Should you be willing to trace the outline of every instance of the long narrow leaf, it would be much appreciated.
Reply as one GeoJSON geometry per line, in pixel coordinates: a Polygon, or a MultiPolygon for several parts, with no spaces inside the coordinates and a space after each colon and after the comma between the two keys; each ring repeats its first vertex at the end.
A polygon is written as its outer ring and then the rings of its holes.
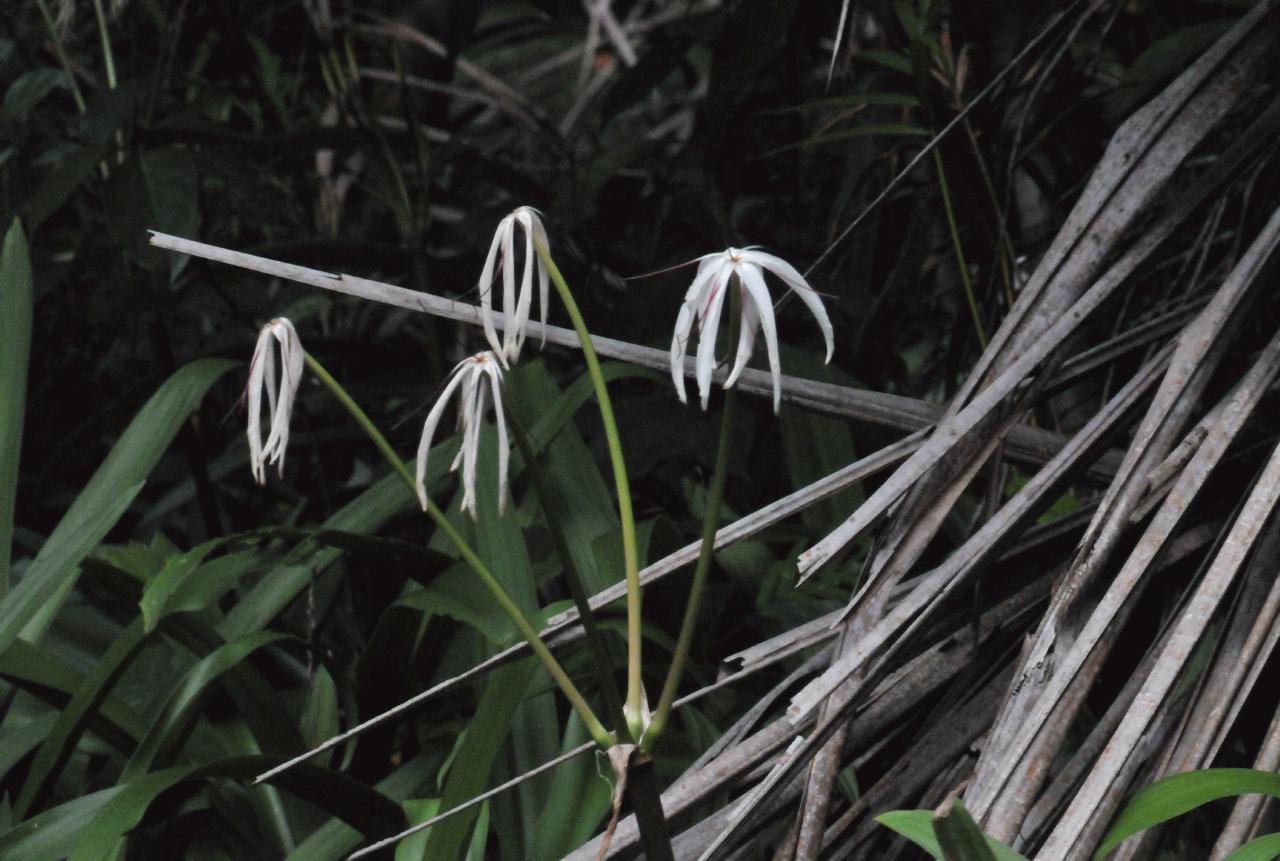
{"type": "Polygon", "coordinates": [[[0,256],[0,596],[8,590],[14,518],[14,507],[22,438],[32,321],[33,283],[27,243],[20,223],[16,218],[5,236],[0,256]]]}
{"type": "Polygon", "coordinates": [[[193,362],[177,370],[142,408],[58,524],[19,583],[0,602],[0,652],[7,648],[21,633],[26,639],[36,640],[48,626],[76,579],[81,562],[118,521],[175,435],[212,384],[236,363],[224,360],[205,359],[193,362]]]}
{"type": "Polygon", "coordinates": [[[1261,794],[1280,798],[1280,774],[1240,768],[1217,768],[1178,774],[1154,783],[1138,792],[1120,814],[1093,857],[1096,861],[1129,837],[1153,826],[1167,821],[1217,799],[1248,794],[1261,794]]]}

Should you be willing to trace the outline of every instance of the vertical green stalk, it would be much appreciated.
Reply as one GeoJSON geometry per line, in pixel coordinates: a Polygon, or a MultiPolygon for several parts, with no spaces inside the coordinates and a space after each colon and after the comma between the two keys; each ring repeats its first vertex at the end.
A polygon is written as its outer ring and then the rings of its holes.
{"type": "Polygon", "coordinates": [[[535,241],[535,248],[569,314],[580,341],[595,392],[612,464],[617,495],[623,544],[627,600],[628,683],[624,713],[628,728],[633,738],[639,738],[645,729],[642,705],[644,698],[641,675],[641,593],[635,525],[628,479],[616,422],[599,361],[584,320],[568,286],[546,247],[535,241]]]}
{"type": "Polygon", "coordinates": [[[106,17],[101,0],[93,0],[96,17],[101,39],[108,87],[111,90],[116,90],[118,82],[112,47],[110,43],[106,17]]]}
{"type": "Polygon", "coordinates": [[[649,728],[641,742],[641,748],[651,750],[663,731],[672,707],[692,641],[711,563],[727,473],[729,452],[732,441],[733,413],[737,390],[731,388],[726,393],[723,410],[715,465],[705,504],[701,546],[695,569],[685,612],[672,660],[656,710],[653,715],[649,728]]]}
{"type": "Polygon", "coordinates": [[[66,54],[63,43],[55,22],[48,8],[46,0],[36,0],[49,34],[51,43],[59,62],[67,76],[78,112],[83,116],[87,111],[87,106],[66,54]]]}
{"type": "Polygon", "coordinates": [[[932,152],[938,176],[945,211],[957,259],[957,264],[965,290],[968,304],[981,347],[985,350],[987,343],[987,338],[981,318],[963,250],[951,201],[949,189],[939,149],[935,147],[932,152]]]}
{"type": "MultiPolygon", "coordinates": [[[[428,500],[426,512],[457,548],[460,554],[490,591],[501,608],[512,621],[575,709],[595,741],[605,749],[615,743],[612,735],[605,729],[581,694],[519,608],[460,533],[434,503],[428,500]]],[[[331,392],[354,419],[390,464],[416,495],[416,483],[414,475],[366,414],[337,381],[314,357],[307,353],[305,357],[307,365],[331,392]]]]}
{"type": "Polygon", "coordinates": [[[563,566],[567,585],[583,626],[589,648],[592,653],[601,677],[602,690],[611,720],[618,721],[619,734],[626,734],[625,716],[622,711],[622,701],[612,674],[613,662],[590,606],[589,597],[571,552],[556,504],[526,432],[511,408],[506,413],[509,428],[525,461],[525,467],[538,497],[545,522],[563,566]]]}

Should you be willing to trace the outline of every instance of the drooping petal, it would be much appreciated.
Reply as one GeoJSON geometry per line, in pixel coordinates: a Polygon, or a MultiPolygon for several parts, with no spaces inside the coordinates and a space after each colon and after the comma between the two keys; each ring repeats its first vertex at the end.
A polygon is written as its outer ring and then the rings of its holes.
{"type": "Polygon", "coordinates": [[[250,451],[250,459],[251,471],[257,483],[261,485],[265,483],[265,469],[261,431],[261,401],[272,337],[268,327],[264,327],[260,333],[250,366],[248,386],[247,406],[248,410],[247,433],[250,451]]]}
{"type": "Polygon", "coordinates": [[[693,282],[688,289],[676,321],[670,353],[672,376],[677,395],[682,404],[686,402],[684,362],[695,321],[702,316],[700,312],[705,305],[704,294],[709,292],[712,278],[723,261],[723,255],[716,254],[700,258],[699,268],[693,282]]]}
{"type": "Polygon", "coordinates": [[[696,315],[690,304],[683,304],[678,315],[670,351],[671,372],[678,399],[683,403],[687,403],[685,384],[684,362],[696,315]]]}
{"type": "Polygon", "coordinates": [[[711,386],[711,379],[715,364],[715,343],[721,313],[726,295],[731,287],[730,281],[734,269],[732,264],[725,264],[717,271],[699,328],[699,342],[696,363],[696,374],[702,408],[705,410],[708,404],[711,386]]]}
{"type": "Polygon", "coordinates": [[[465,375],[460,372],[465,364],[472,360],[468,359],[456,366],[451,373],[450,379],[428,414],[418,448],[417,454],[415,482],[418,498],[424,511],[427,507],[427,498],[425,482],[428,463],[428,457],[437,427],[449,400],[454,392],[464,380],[465,375]]]}
{"type": "Polygon", "coordinates": [[[517,303],[515,279],[514,235],[515,221],[514,216],[510,215],[503,220],[507,227],[503,234],[503,265],[502,269],[504,328],[501,355],[505,365],[512,359],[513,348],[519,326],[519,319],[516,311],[517,303]]]}
{"type": "Polygon", "coordinates": [[[489,363],[485,370],[489,378],[492,400],[494,405],[498,442],[498,488],[499,516],[505,516],[508,494],[509,444],[501,393],[502,377],[500,369],[495,363],[489,363]]]}
{"type": "Polygon", "coordinates": [[[509,363],[516,361],[524,342],[531,307],[533,272],[536,264],[532,228],[527,213],[522,213],[520,219],[525,235],[525,255],[522,271],[521,283],[516,310],[516,318],[514,322],[508,321],[509,332],[512,336],[512,345],[508,358],[509,363]]]}
{"type": "Polygon", "coordinates": [[[469,379],[463,395],[467,411],[467,424],[463,431],[464,435],[463,484],[464,491],[461,509],[468,512],[474,521],[476,514],[476,478],[477,464],[485,402],[485,387],[481,384],[483,375],[477,363],[469,369],[469,379]]]}
{"type": "Polygon", "coordinates": [[[496,259],[502,240],[503,230],[507,227],[508,219],[504,218],[496,231],[486,258],[478,285],[481,303],[481,315],[483,328],[490,347],[497,353],[501,353],[501,344],[493,321],[492,298],[492,289],[496,259]]]}
{"type": "Polygon", "coordinates": [[[753,354],[755,339],[761,324],[759,315],[756,310],[754,302],[749,300],[747,295],[743,295],[738,347],[734,366],[722,387],[727,389],[734,385],[753,354]]]}
{"type": "Polygon", "coordinates": [[[808,308],[815,318],[823,335],[826,346],[826,362],[830,362],[834,349],[833,328],[820,296],[791,264],[776,256],[761,251],[751,250],[742,252],[743,258],[773,273],[788,285],[808,308]]]}
{"type": "MultiPolygon", "coordinates": [[[[540,255],[537,260],[539,285],[540,319],[543,326],[541,346],[545,346],[545,339],[548,309],[549,305],[549,272],[540,255]]],[[[549,240],[545,228],[536,210],[532,210],[531,218],[534,234],[535,255],[540,248],[550,255],[549,240]]]]}
{"type": "Polygon", "coordinates": [[[304,353],[293,324],[286,318],[278,318],[269,324],[271,333],[280,346],[280,387],[277,395],[274,385],[274,356],[269,349],[267,355],[269,362],[265,373],[270,386],[272,413],[271,427],[263,452],[267,462],[278,465],[279,475],[283,475],[284,459],[287,448],[292,411],[301,380],[304,361],[304,353]]]}
{"type": "Polygon", "coordinates": [[[759,266],[744,260],[738,267],[739,277],[746,291],[746,298],[749,299],[759,317],[760,323],[764,332],[773,386],[775,414],[779,411],[781,386],[777,336],[772,301],[759,266]]]}

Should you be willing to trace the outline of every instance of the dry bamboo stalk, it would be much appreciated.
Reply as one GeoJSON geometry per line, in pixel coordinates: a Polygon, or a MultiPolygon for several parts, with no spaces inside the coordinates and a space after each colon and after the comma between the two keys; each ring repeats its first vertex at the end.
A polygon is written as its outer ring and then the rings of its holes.
{"type": "MultiPolygon", "coordinates": [[[[151,231],[152,246],[356,297],[477,326],[482,324],[478,307],[436,295],[373,280],[321,271],[157,232],[151,231]]],[[[821,412],[910,432],[931,427],[944,413],[941,407],[916,399],[782,375],[783,400],[821,412]]],[[[1020,424],[1010,433],[1007,441],[1009,457],[1022,463],[1039,464],[1049,459],[1061,446],[1063,438],[1053,432],[1020,424]]],[[[600,355],[669,373],[669,352],[595,335],[591,341],[600,355]]],[[[529,334],[557,345],[577,349],[580,345],[574,330],[529,321],[529,334]]],[[[737,383],[739,389],[760,396],[772,397],[772,382],[769,373],[747,368],[737,383]]],[[[1090,480],[1107,480],[1118,464],[1118,456],[1108,452],[1091,470],[1090,480]]],[[[686,360],[685,374],[694,376],[694,359],[686,360]]],[[[722,367],[715,372],[714,379],[723,382],[727,370],[722,367]]],[[[503,315],[495,310],[495,326],[503,328],[503,315]]]]}
{"type": "Polygon", "coordinates": [[[935,606],[995,551],[1016,525],[1027,520],[1051,499],[1051,495],[1088,454],[1105,442],[1105,436],[1128,412],[1157,377],[1164,364],[1164,356],[1157,356],[1133,377],[1125,387],[1076,434],[1068,444],[1007,503],[941,565],[926,577],[915,590],[894,606],[882,621],[860,642],[855,650],[837,662],[825,673],[792,698],[791,715],[805,715],[819,701],[842,684],[877,649],[913,621],[918,624],[926,608],[935,606]]]}
{"type": "MultiPolygon", "coordinates": [[[[1220,861],[1254,835],[1265,807],[1271,799],[1257,795],[1245,795],[1237,799],[1226,824],[1211,852],[1211,861],[1220,861]]],[[[1254,769],[1273,772],[1280,771],[1280,710],[1278,710],[1272,720],[1261,748],[1253,764],[1254,769]]]]}
{"type": "MultiPolygon", "coordinates": [[[[1275,373],[1280,343],[1273,339],[1249,372],[1219,424],[1211,430],[1103,598],[1077,634],[1066,656],[1055,655],[1053,673],[1044,679],[1040,671],[1048,662],[1057,634],[1050,622],[1042,624],[1035,646],[1028,652],[1013,693],[1034,680],[1034,695],[1022,698],[1014,709],[1006,705],[1008,733],[1001,735],[999,722],[993,734],[995,756],[983,758],[970,790],[972,811],[998,839],[1008,839],[1033,801],[1034,788],[1044,776],[1045,751],[1055,748],[1058,735],[1065,730],[1065,721],[1057,719],[1057,728],[1041,732],[1051,714],[1063,714],[1058,701],[1072,687],[1086,660],[1101,664],[1095,652],[1112,622],[1131,601],[1130,595],[1145,579],[1146,571],[1164,545],[1186,509],[1253,410],[1275,373]],[[992,816],[998,796],[1005,799],[998,814],[992,816]]],[[[1252,285],[1280,238],[1280,210],[1276,211],[1220,291],[1231,295],[1239,285],[1252,285]]],[[[1211,303],[1204,313],[1213,316],[1220,310],[1211,303]]],[[[1056,599],[1050,613],[1068,602],[1056,599]]]]}
{"type": "MultiPolygon", "coordinates": [[[[1036,367],[1043,363],[1077,329],[1178,226],[1258,148],[1259,142],[1246,135],[1184,194],[1180,196],[1169,212],[1140,237],[1066,312],[1055,318],[1052,324],[1005,368],[996,380],[976,394],[970,402],[953,417],[941,423],[930,439],[837,529],[800,556],[799,565],[802,574],[817,569],[876,520],[932,466],[1022,385],[1036,367]]],[[[1229,60],[1229,74],[1224,74],[1225,85],[1243,90],[1246,74],[1263,56],[1267,43],[1260,38],[1229,60]]],[[[1268,127],[1280,119],[1280,109],[1271,109],[1254,124],[1268,127]]],[[[1213,90],[1208,93],[1214,104],[1225,99],[1227,94],[1213,90]]],[[[1251,12],[1238,26],[1258,20],[1251,12]]],[[[1209,106],[1203,116],[1215,116],[1216,107],[1209,106]]],[[[992,355],[995,341],[983,355],[992,355]]]]}
{"type": "MultiPolygon", "coordinates": [[[[1010,770],[1025,767],[1027,757],[1034,754],[1032,745],[1042,737],[1042,729],[1051,716],[1062,714],[1059,702],[1073,685],[1087,662],[1098,663],[1103,650],[1098,645],[1116,633],[1112,627],[1127,608],[1131,607],[1133,597],[1146,578],[1146,573],[1185,511],[1230,442],[1256,406],[1262,392],[1280,369],[1280,336],[1273,339],[1249,373],[1249,383],[1241,387],[1240,397],[1225,411],[1222,424],[1214,428],[1112,583],[1097,605],[1070,649],[1056,658],[1056,670],[1031,708],[1020,715],[1022,726],[1007,746],[994,752],[996,760],[1010,770]]],[[[1014,782],[1012,771],[1004,771],[1006,777],[994,784],[997,791],[1014,782]]]]}
{"type": "Polygon", "coordinates": [[[1115,132],[1076,204],[955,399],[965,404],[988,379],[997,377],[1051,329],[1052,322],[1070,311],[1089,283],[1097,278],[1106,259],[1135,219],[1163,188],[1181,162],[1224,116],[1248,82],[1222,70],[1238,62],[1242,44],[1260,30],[1279,3],[1267,0],[1257,5],[1168,86],[1123,123],[1115,132]]]}

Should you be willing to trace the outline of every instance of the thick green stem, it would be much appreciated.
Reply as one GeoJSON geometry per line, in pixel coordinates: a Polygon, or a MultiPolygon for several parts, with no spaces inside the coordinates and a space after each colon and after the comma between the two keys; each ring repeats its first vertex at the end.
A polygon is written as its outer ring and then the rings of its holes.
{"type": "Polygon", "coordinates": [[[593,655],[600,675],[602,690],[611,720],[617,721],[621,741],[628,741],[625,717],[622,711],[622,701],[613,676],[613,661],[590,606],[589,597],[574,559],[559,514],[558,503],[546,481],[536,455],[521,423],[509,408],[507,414],[508,424],[524,459],[526,472],[531,477],[534,490],[539,499],[544,518],[564,570],[566,583],[582,622],[588,646],[593,655]]]}
{"type": "Polygon", "coordinates": [[[705,503],[701,548],[696,564],[685,612],[672,660],[657,708],[653,715],[649,728],[641,742],[642,750],[651,750],[663,732],[676,695],[682,673],[691,645],[714,551],[715,539],[728,468],[729,451],[732,443],[733,411],[737,391],[731,388],[726,393],[722,415],[718,446],[714,470],[705,503]]]}
{"type": "Polygon", "coordinates": [[[103,51],[105,68],[108,86],[109,90],[115,90],[118,84],[113,52],[109,36],[106,17],[101,0],[94,0],[94,5],[103,51]]]}
{"type": "Polygon", "coordinates": [[[568,286],[546,247],[535,243],[536,250],[568,312],[580,341],[594,389],[605,433],[614,475],[622,534],[627,595],[628,682],[624,712],[627,724],[633,738],[639,738],[644,731],[643,694],[641,674],[641,594],[635,524],[628,478],[616,422],[599,361],[583,318],[568,286]]]}
{"type": "Polygon", "coordinates": [[[36,0],[49,33],[50,41],[59,62],[68,78],[73,98],[78,111],[82,115],[87,112],[87,106],[71,66],[55,21],[48,9],[46,0],[36,0]]]}
{"type": "MultiPolygon", "coordinates": [[[[613,736],[605,729],[581,694],[520,609],[460,533],[434,503],[428,500],[426,512],[457,548],[460,554],[490,591],[501,608],[510,618],[577,712],[594,740],[605,749],[614,743],[613,736]]],[[[414,475],[366,414],[337,381],[309,352],[305,357],[307,365],[331,392],[354,419],[416,496],[416,483],[414,475]]]]}
{"type": "Polygon", "coordinates": [[[985,349],[987,345],[987,338],[981,318],[963,250],[953,209],[940,152],[936,147],[933,152],[945,213],[948,223],[956,255],[958,268],[966,294],[968,304],[975,327],[980,346],[985,349]]]}

